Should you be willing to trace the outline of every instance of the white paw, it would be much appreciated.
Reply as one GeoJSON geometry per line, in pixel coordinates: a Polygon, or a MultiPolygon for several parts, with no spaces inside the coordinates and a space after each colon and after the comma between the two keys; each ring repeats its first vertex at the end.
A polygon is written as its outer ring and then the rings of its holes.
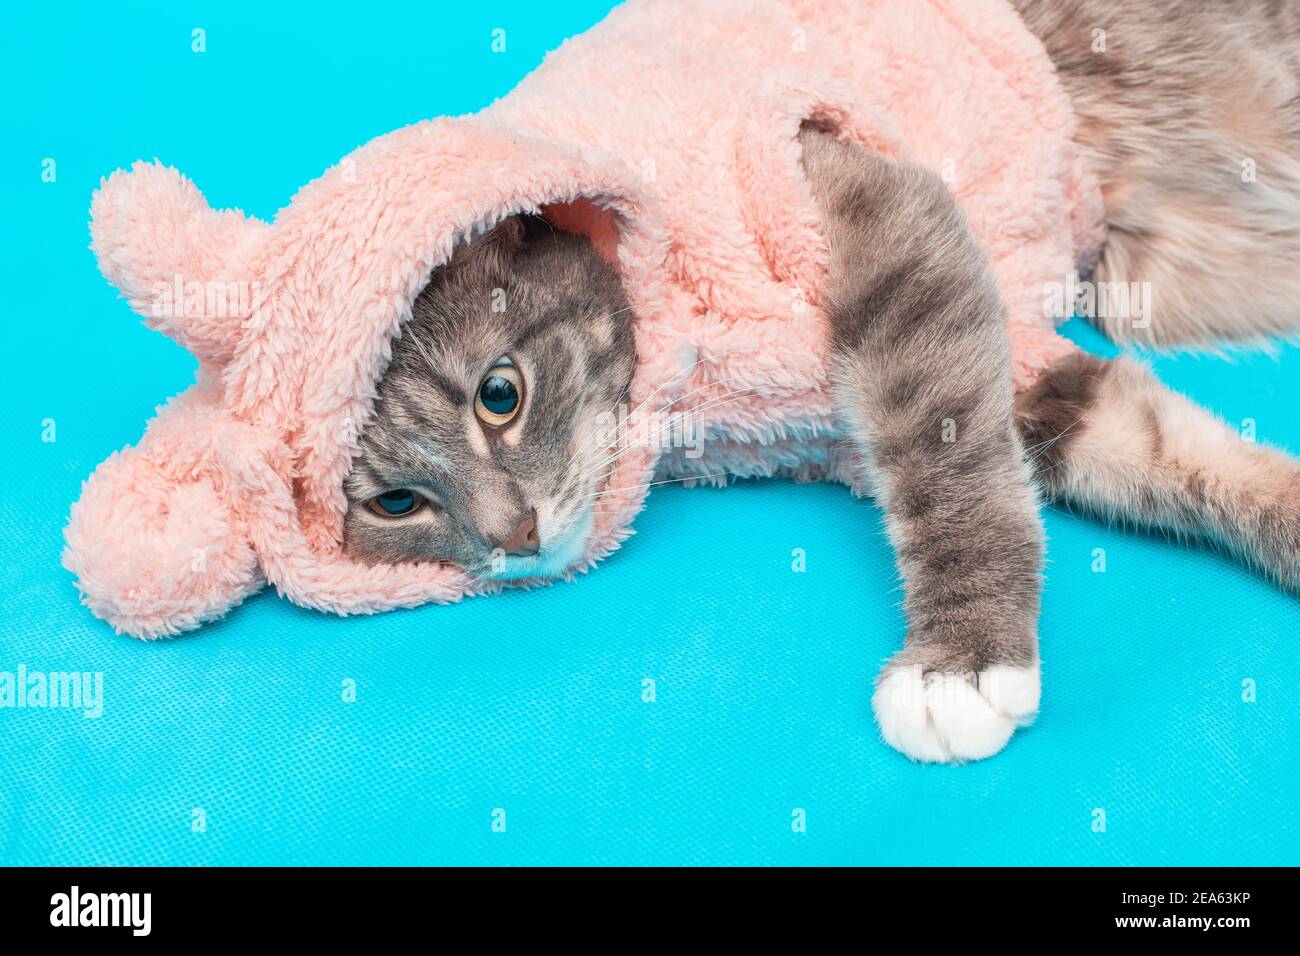
{"type": "Polygon", "coordinates": [[[1031,723],[1038,707],[1040,692],[1040,669],[1036,664],[1030,667],[994,666],[975,674],[923,673],[920,664],[889,669],[877,685],[872,703],[884,740],[913,760],[932,762],[960,762],[988,757],[1003,749],[1016,728],[1031,723]]]}

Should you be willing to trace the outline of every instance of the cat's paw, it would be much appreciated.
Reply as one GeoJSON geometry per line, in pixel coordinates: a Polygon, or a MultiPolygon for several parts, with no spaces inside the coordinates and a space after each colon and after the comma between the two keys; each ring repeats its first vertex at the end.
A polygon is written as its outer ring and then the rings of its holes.
{"type": "Polygon", "coordinates": [[[911,759],[928,762],[960,762],[990,757],[1004,747],[1017,727],[1031,723],[1039,707],[1040,677],[1038,664],[1027,667],[997,665],[976,673],[954,673],[923,669],[922,664],[891,664],[882,672],[871,703],[885,741],[911,759]]]}

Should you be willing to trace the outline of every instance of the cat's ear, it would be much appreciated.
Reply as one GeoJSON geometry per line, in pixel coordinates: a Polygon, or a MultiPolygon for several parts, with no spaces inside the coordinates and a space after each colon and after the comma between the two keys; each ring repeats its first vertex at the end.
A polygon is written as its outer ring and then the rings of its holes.
{"type": "Polygon", "coordinates": [[[155,163],[137,162],[130,171],[119,170],[102,182],[91,203],[92,246],[104,276],[119,289],[148,324],[170,336],[205,362],[221,364],[233,354],[241,323],[252,311],[257,279],[249,273],[253,249],[270,227],[238,210],[212,210],[195,185],[174,169],[155,163]]]}
{"type": "Polygon", "coordinates": [[[526,245],[539,237],[552,231],[552,227],[542,216],[534,214],[514,214],[506,217],[486,232],[456,250],[449,264],[450,268],[476,270],[488,273],[500,272],[508,266],[510,259],[526,245]]]}
{"type": "Polygon", "coordinates": [[[481,240],[486,246],[504,254],[515,253],[525,245],[556,232],[555,228],[546,217],[538,213],[521,213],[506,217],[488,232],[481,240]]]}
{"type": "Polygon", "coordinates": [[[485,246],[492,248],[501,254],[508,254],[517,251],[524,243],[528,234],[525,215],[511,215],[502,220],[485,235],[482,240],[485,246]]]}

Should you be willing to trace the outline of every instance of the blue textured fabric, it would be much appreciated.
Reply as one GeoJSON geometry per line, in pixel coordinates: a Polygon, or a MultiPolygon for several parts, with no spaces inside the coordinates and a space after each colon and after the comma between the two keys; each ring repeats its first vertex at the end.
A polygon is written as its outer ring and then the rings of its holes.
{"type": "MultiPolygon", "coordinates": [[[[104,713],[95,720],[68,709],[0,708],[0,863],[551,863],[1300,864],[1296,786],[1300,752],[1300,603],[1216,555],[1047,510],[1050,556],[1041,626],[1045,683],[1042,716],[993,760],[958,768],[913,765],[878,741],[868,702],[872,678],[903,637],[897,582],[878,509],[837,487],[752,482],[722,490],[658,488],[624,550],[573,584],[367,618],[341,619],[301,610],[266,592],[195,636],[150,645],[118,637],[81,607],[58,560],[63,520],[84,476],[111,451],[136,438],[155,404],[189,383],[194,363],[164,338],[143,328],[99,277],[87,248],[86,208],[100,174],[155,154],[193,177],[213,203],[270,217],[298,187],[359,142],[426,115],[472,111],[509,89],[548,49],[601,17],[600,2],[545,11],[522,2],[448,13],[423,5],[401,15],[344,5],[291,16],[261,2],[206,7],[14,9],[0,39],[7,128],[0,180],[5,208],[4,489],[0,497],[0,670],[103,672],[104,713]],[[206,53],[191,52],[192,29],[206,29],[206,53]],[[505,29],[506,53],[491,53],[492,29],[505,29]],[[41,181],[44,159],[56,161],[56,181],[41,181]],[[792,571],[794,548],[806,553],[806,571],[792,571]]],[[[1156,361],[1163,379],[1267,440],[1300,453],[1300,348],[1279,354],[1156,361]]],[[[1092,349],[1105,344],[1076,322],[1071,333],[1092,349]]]]}

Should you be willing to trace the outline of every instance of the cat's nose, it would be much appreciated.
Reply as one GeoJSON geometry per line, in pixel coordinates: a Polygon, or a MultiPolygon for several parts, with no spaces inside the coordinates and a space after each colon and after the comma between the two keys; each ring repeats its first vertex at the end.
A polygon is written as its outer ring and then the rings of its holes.
{"type": "Polygon", "coordinates": [[[536,554],[539,550],[540,542],[536,511],[532,508],[523,518],[508,538],[498,546],[507,554],[523,556],[536,554]]]}

